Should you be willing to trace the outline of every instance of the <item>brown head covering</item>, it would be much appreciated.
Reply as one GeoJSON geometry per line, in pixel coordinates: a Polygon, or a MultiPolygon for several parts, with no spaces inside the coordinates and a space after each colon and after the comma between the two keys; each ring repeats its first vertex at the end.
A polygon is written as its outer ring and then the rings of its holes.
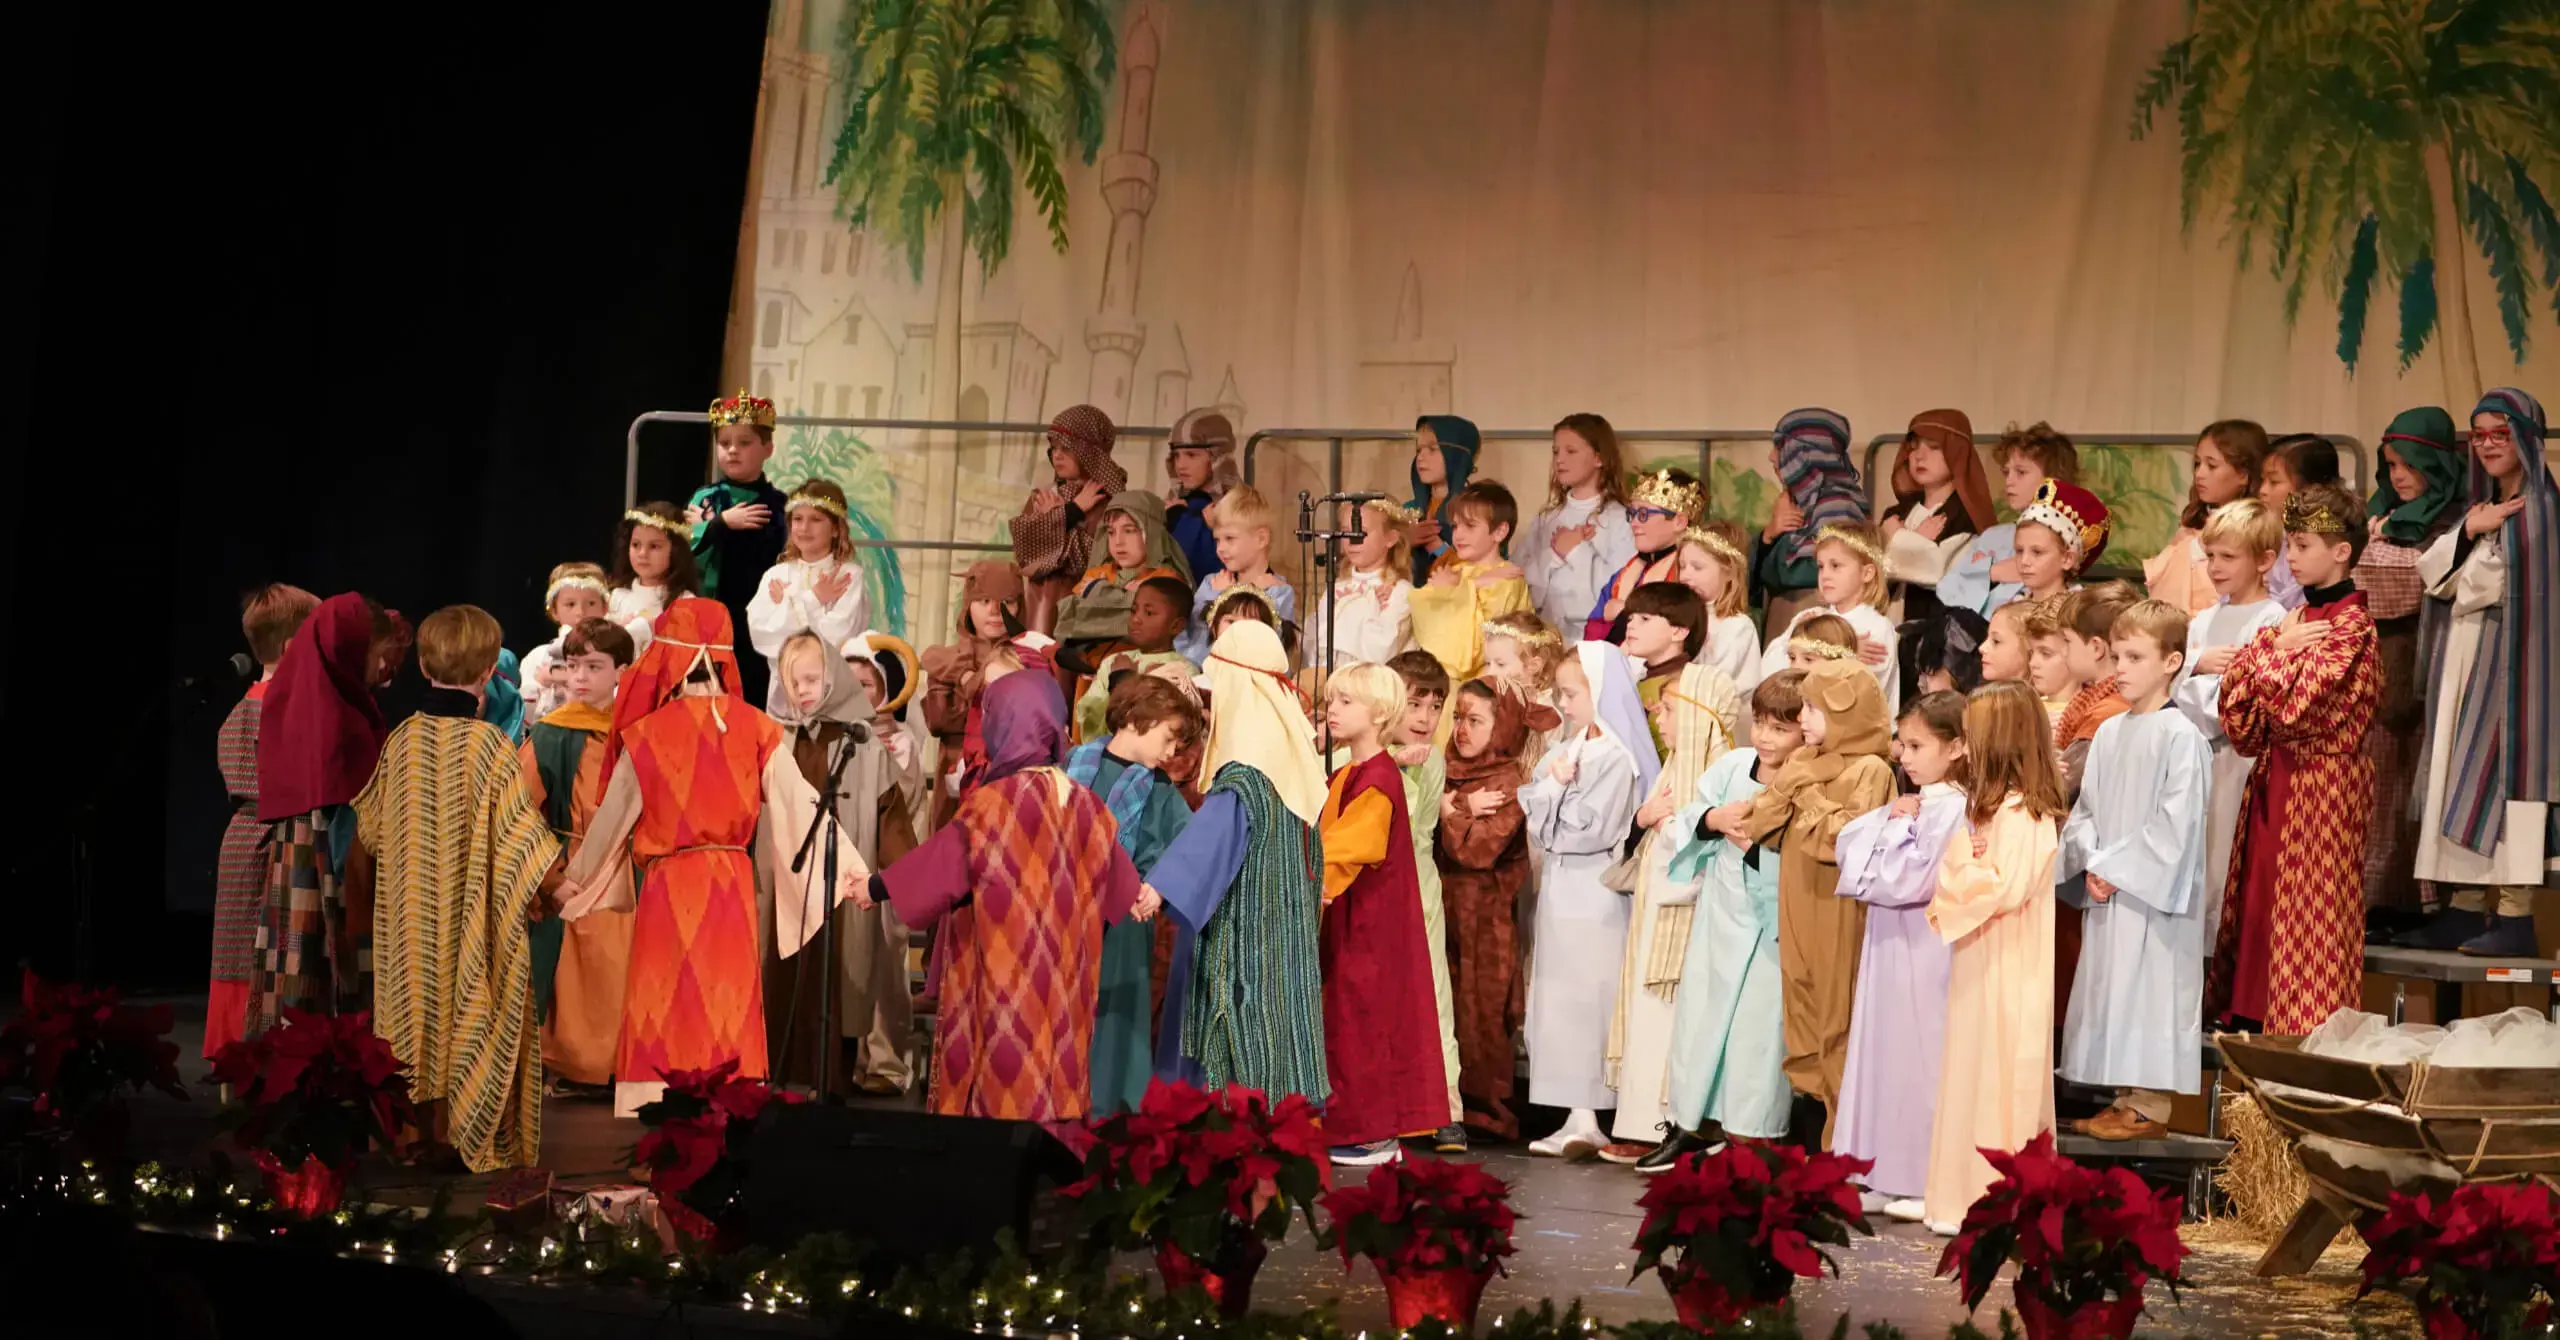
{"type": "MultiPolygon", "coordinates": [[[[1063,508],[1040,508],[1043,491],[1036,491],[1009,525],[1015,559],[1022,572],[1035,579],[1080,575],[1088,563],[1093,535],[1100,528],[1101,508],[1086,511],[1076,528],[1068,529],[1063,508]]],[[[1100,485],[1107,497],[1126,487],[1127,473],[1110,458],[1117,431],[1106,413],[1090,405],[1074,405],[1058,413],[1045,433],[1049,448],[1065,451],[1076,461],[1085,479],[1100,485]]],[[[1081,486],[1052,485],[1059,498],[1071,498],[1081,486]]]]}
{"type": "Polygon", "coordinates": [[[1493,701],[1493,724],[1487,748],[1482,754],[1472,759],[1460,757],[1452,747],[1445,755],[1445,778],[1451,784],[1495,778],[1519,779],[1521,770],[1520,754],[1531,731],[1552,731],[1561,725],[1561,719],[1554,709],[1525,699],[1515,691],[1496,686],[1493,701]]]}
{"type": "Polygon", "coordinates": [[[1127,486],[1126,472],[1111,457],[1116,438],[1116,427],[1104,411],[1092,405],[1075,405],[1067,408],[1054,417],[1046,433],[1048,447],[1066,451],[1078,464],[1085,478],[1098,482],[1109,492],[1116,493],[1127,486]]]}
{"type": "Polygon", "coordinates": [[[1979,533],[1996,522],[1996,514],[1979,450],[1975,446],[1969,417],[1959,409],[1929,409],[1913,417],[1893,464],[1891,481],[1899,511],[1905,511],[1921,499],[1922,490],[1911,474],[1905,461],[1913,443],[1924,436],[1940,447],[1953,477],[1955,498],[1963,515],[1951,515],[1944,534],[1979,533]]]}
{"type": "Polygon", "coordinates": [[[1235,461],[1236,439],[1232,423],[1226,415],[1214,409],[1196,408],[1186,412],[1176,420],[1168,435],[1166,468],[1170,474],[1172,451],[1184,448],[1205,448],[1211,452],[1212,472],[1208,492],[1220,496],[1242,481],[1235,461]]]}
{"type": "Polygon", "coordinates": [[[1799,689],[1805,703],[1820,709],[1828,720],[1824,744],[1800,750],[1781,770],[1774,787],[1790,793],[1803,786],[1830,782],[1846,770],[1849,759],[1862,755],[1888,759],[1892,735],[1881,687],[1874,673],[1856,660],[1826,661],[1808,669],[1799,689]]]}

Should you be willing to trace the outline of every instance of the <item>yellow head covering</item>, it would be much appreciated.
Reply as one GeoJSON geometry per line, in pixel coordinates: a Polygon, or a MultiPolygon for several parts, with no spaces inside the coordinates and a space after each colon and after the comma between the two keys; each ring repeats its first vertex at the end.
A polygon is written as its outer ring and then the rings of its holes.
{"type": "Polygon", "coordinates": [[[1316,824],[1326,797],[1328,778],[1313,748],[1314,732],[1290,682],[1286,657],[1276,630],[1258,622],[1243,619],[1230,625],[1214,644],[1207,665],[1211,713],[1203,772],[1212,781],[1227,762],[1243,762],[1265,774],[1290,812],[1309,825],[1316,824]]]}

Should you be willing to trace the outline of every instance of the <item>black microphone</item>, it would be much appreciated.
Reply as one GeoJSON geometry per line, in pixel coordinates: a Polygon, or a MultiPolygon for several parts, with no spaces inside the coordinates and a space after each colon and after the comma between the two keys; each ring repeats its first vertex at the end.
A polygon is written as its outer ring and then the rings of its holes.
{"type": "Polygon", "coordinates": [[[1325,501],[1363,503],[1371,501],[1389,501],[1389,494],[1373,492],[1344,492],[1325,495],[1313,500],[1320,503],[1325,501]]]}
{"type": "Polygon", "coordinates": [[[177,682],[181,690],[195,690],[221,683],[250,680],[257,675],[261,667],[251,656],[243,652],[234,652],[219,670],[183,677],[177,682]]]}

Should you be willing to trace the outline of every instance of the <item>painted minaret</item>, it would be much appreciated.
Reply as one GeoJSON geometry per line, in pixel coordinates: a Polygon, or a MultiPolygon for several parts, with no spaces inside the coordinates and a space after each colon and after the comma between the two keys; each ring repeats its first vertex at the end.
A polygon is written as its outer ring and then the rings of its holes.
{"type": "Polygon", "coordinates": [[[1084,328],[1090,359],[1089,402],[1105,409],[1117,422],[1129,423],[1135,365],[1145,342],[1145,328],[1136,315],[1145,225],[1156,196],[1158,165],[1148,152],[1159,43],[1153,6],[1143,6],[1134,14],[1121,45],[1120,108],[1114,149],[1100,164],[1103,194],[1113,213],[1099,306],[1084,328]]]}

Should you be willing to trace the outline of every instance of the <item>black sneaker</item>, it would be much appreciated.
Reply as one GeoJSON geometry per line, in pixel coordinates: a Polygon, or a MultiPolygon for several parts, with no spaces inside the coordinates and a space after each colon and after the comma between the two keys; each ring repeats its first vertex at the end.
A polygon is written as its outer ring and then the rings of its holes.
{"type": "Polygon", "coordinates": [[[1469,1135],[1462,1125],[1453,1123],[1439,1128],[1432,1137],[1432,1148],[1439,1153],[1466,1153],[1469,1149],[1469,1135]]]}
{"type": "Polygon", "coordinates": [[[1668,1171],[1689,1153],[1705,1148],[1705,1143],[1695,1134],[1674,1129],[1664,1141],[1632,1164],[1639,1174],[1652,1174],[1668,1171]]]}
{"type": "Polygon", "coordinates": [[[2454,950],[2491,930],[2489,918],[2484,912],[2448,906],[2416,928],[2401,935],[2397,943],[2404,947],[2435,950],[2454,950]]]}
{"type": "Polygon", "coordinates": [[[2484,957],[2532,958],[2539,956],[2534,920],[2530,917],[2495,916],[2488,919],[2488,925],[2477,935],[2462,942],[2458,948],[2465,955],[2484,957]]]}

